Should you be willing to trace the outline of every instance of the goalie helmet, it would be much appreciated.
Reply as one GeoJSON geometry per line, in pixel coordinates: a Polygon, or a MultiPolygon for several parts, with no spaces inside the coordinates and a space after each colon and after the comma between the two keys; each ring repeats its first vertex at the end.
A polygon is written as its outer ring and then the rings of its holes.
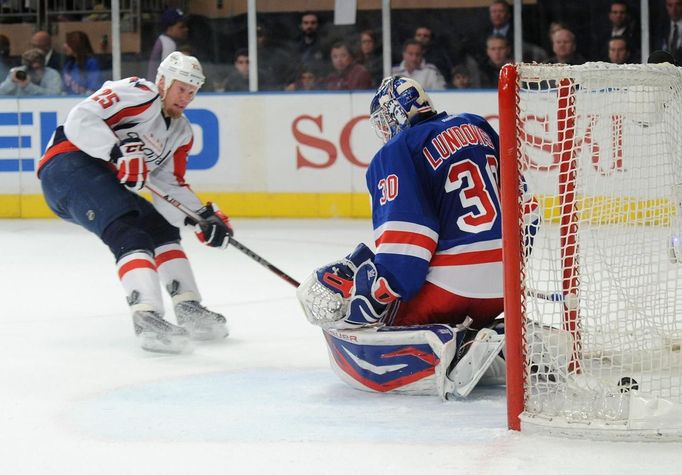
{"type": "Polygon", "coordinates": [[[384,78],[371,103],[370,110],[370,121],[377,134],[385,143],[399,132],[410,127],[423,119],[425,113],[430,115],[436,112],[428,95],[417,81],[406,77],[393,76],[384,78]]]}
{"type": "Polygon", "coordinates": [[[199,89],[205,83],[205,77],[203,73],[202,67],[197,58],[176,51],[167,56],[158,67],[156,79],[156,85],[164,77],[164,95],[174,80],[177,80],[195,86],[199,89]]]}

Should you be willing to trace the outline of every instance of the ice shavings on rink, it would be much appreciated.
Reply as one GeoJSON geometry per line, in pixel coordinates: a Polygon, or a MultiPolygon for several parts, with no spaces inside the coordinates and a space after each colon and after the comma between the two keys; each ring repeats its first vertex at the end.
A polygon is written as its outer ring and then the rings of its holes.
{"type": "Polygon", "coordinates": [[[348,441],[360,443],[423,444],[445,444],[461,442],[464,427],[469,443],[484,441],[505,434],[506,406],[503,387],[489,388],[460,403],[444,403],[434,397],[410,397],[357,392],[342,383],[327,369],[260,369],[254,369],[194,376],[115,389],[94,399],[79,402],[70,412],[70,416],[82,431],[96,437],[124,441],[155,440],[193,442],[282,442],[287,441],[341,443],[348,441]],[[453,430],[452,421],[456,421],[458,430],[453,430]]]}

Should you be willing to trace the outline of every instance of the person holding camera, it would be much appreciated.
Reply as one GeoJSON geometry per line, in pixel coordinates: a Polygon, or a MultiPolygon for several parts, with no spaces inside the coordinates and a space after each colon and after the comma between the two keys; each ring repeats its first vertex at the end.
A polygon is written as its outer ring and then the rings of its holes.
{"type": "Polygon", "coordinates": [[[55,70],[45,66],[45,55],[43,51],[37,48],[26,50],[22,55],[22,65],[11,69],[4,81],[0,85],[0,95],[6,95],[29,96],[37,96],[60,95],[63,88],[63,83],[60,74],[55,70]]]}

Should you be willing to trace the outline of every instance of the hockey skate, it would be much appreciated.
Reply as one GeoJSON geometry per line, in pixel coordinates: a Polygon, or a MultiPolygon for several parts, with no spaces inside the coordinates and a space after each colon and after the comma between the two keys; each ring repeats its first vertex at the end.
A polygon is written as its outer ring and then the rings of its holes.
{"type": "Polygon", "coordinates": [[[178,354],[189,348],[190,336],[186,329],[173,324],[167,321],[159,314],[153,311],[135,311],[133,314],[133,322],[136,335],[141,338],[141,347],[145,350],[153,352],[169,353],[178,354]]]}
{"type": "Polygon", "coordinates": [[[175,306],[175,313],[179,325],[187,330],[192,338],[196,340],[217,340],[227,337],[229,333],[225,317],[204,307],[198,301],[190,300],[177,303],[175,306]]]}

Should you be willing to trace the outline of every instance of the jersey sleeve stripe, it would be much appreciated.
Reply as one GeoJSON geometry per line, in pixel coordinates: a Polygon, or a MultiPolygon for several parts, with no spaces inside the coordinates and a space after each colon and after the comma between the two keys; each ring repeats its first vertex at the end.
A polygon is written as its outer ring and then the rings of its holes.
{"type": "Polygon", "coordinates": [[[436,248],[437,242],[433,240],[430,236],[425,236],[421,234],[410,232],[385,230],[375,242],[377,249],[383,244],[388,243],[403,244],[423,247],[427,250],[433,253],[436,248]]]}
{"type": "Polygon", "coordinates": [[[437,254],[460,254],[469,252],[502,249],[502,243],[501,239],[494,239],[492,240],[475,242],[471,243],[458,245],[445,249],[439,250],[437,254]]]}
{"type": "Polygon", "coordinates": [[[392,254],[415,257],[426,261],[430,261],[432,256],[432,252],[420,246],[401,244],[392,244],[384,243],[377,247],[377,255],[382,254],[392,254]]]}
{"type": "Polygon", "coordinates": [[[189,141],[189,142],[177,148],[173,156],[173,172],[176,178],[177,182],[181,185],[185,185],[185,177],[187,161],[188,156],[193,144],[193,136],[189,141]]]}
{"type": "Polygon", "coordinates": [[[436,254],[433,258],[430,263],[431,266],[456,266],[478,264],[498,262],[502,261],[502,249],[496,249],[492,250],[469,252],[454,255],[448,254],[436,254]]]}
{"type": "Polygon", "coordinates": [[[375,237],[379,236],[387,230],[398,231],[405,231],[422,234],[429,237],[435,241],[438,241],[438,233],[432,229],[426,226],[404,221],[387,221],[375,229],[374,233],[375,237]]]}
{"type": "Polygon", "coordinates": [[[141,104],[124,108],[119,111],[115,114],[105,120],[105,121],[109,127],[115,127],[119,122],[128,117],[137,116],[141,114],[148,109],[159,96],[155,95],[153,99],[141,104]]]}

